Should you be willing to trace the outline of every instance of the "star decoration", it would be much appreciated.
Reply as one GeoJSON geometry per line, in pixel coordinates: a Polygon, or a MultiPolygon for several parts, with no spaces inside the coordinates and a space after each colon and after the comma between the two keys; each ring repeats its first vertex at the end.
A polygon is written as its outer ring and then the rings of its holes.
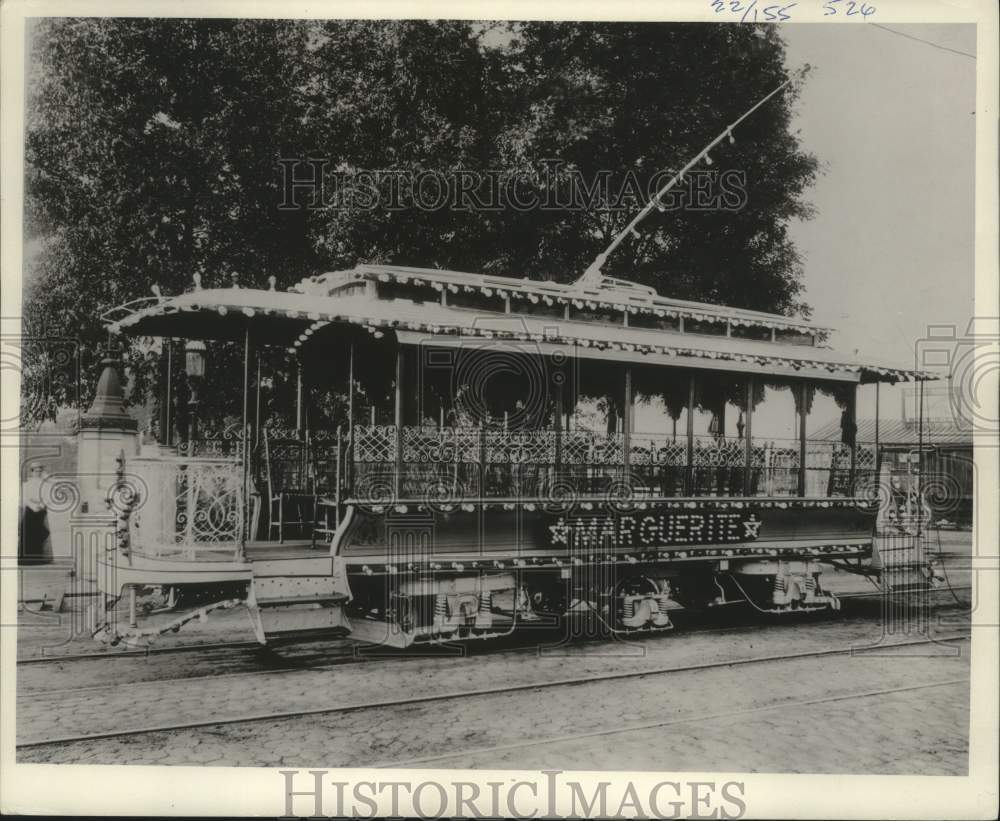
{"type": "Polygon", "coordinates": [[[567,544],[567,538],[571,529],[565,522],[564,518],[560,517],[557,523],[549,526],[552,544],[567,544]]]}

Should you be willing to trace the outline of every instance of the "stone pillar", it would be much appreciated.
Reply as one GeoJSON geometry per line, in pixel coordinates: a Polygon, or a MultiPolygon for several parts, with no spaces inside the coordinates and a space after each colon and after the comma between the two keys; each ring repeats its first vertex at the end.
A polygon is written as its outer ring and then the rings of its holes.
{"type": "Polygon", "coordinates": [[[118,459],[123,453],[126,460],[139,454],[138,422],[125,411],[123,393],[116,360],[107,357],[101,363],[103,368],[91,407],[82,417],[78,435],[78,456],[77,471],[80,479],[81,513],[99,514],[106,511],[105,502],[109,488],[115,483],[119,466],[118,459]]]}
{"type": "Polygon", "coordinates": [[[94,557],[80,554],[79,548],[86,542],[83,552],[94,545],[107,543],[107,539],[79,538],[85,531],[94,535],[97,530],[114,535],[117,515],[107,507],[108,492],[116,482],[122,454],[127,462],[139,454],[138,422],[125,411],[123,393],[116,360],[107,357],[101,363],[103,368],[92,405],[82,417],[78,435],[77,468],[79,503],[71,518],[75,557],[78,570],[86,577],[92,573],[94,557]]]}

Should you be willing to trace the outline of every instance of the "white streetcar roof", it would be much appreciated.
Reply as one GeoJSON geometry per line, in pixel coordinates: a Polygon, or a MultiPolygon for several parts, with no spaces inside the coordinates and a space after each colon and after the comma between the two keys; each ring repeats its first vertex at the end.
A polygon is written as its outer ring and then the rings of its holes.
{"type": "Polygon", "coordinates": [[[855,360],[818,343],[824,331],[803,321],[770,314],[671,300],[656,295],[649,290],[615,280],[592,292],[552,283],[426,269],[363,265],[354,269],[311,277],[286,291],[231,287],[193,290],[173,297],[159,296],[140,299],[106,312],[109,331],[139,335],[231,340],[242,340],[248,327],[258,344],[280,345],[295,352],[328,324],[355,326],[377,336],[392,332],[402,344],[462,345],[508,343],[527,353],[553,354],[557,351],[587,358],[853,381],[904,381],[936,378],[934,374],[855,360]],[[812,337],[812,345],[625,325],[624,314],[644,313],[736,326],[761,326],[812,337]],[[538,315],[517,310],[520,299],[575,308],[620,310],[623,314],[622,324],[538,315]],[[484,311],[447,305],[447,295],[468,288],[508,299],[509,313],[484,311]],[[426,286],[446,292],[441,302],[379,297],[378,282],[426,286]]]}

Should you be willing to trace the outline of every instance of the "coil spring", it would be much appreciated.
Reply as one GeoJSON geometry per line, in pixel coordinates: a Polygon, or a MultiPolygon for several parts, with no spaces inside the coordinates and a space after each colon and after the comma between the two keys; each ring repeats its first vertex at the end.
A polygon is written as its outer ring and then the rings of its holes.
{"type": "Polygon", "coordinates": [[[443,594],[436,595],[434,614],[437,617],[445,617],[447,614],[447,597],[443,594]]]}
{"type": "Polygon", "coordinates": [[[629,598],[625,598],[623,604],[623,618],[632,618],[634,615],[634,603],[633,599],[629,598]]]}
{"type": "Polygon", "coordinates": [[[492,609],[492,591],[486,591],[481,593],[479,601],[479,614],[489,614],[492,609]]]}
{"type": "Polygon", "coordinates": [[[658,610],[661,615],[666,615],[668,611],[668,604],[666,596],[662,596],[658,602],[658,610]]]}

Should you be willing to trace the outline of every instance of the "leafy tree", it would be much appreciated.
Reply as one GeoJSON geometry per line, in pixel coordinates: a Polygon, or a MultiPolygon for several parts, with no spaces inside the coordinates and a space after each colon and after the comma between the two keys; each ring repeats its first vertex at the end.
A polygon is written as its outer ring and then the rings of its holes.
{"type": "MultiPolygon", "coordinates": [[[[608,209],[633,173],[642,186],[657,170],[678,170],[740,114],[787,78],[782,41],[775,27],[656,23],[539,23],[521,26],[511,52],[522,70],[519,118],[501,139],[509,165],[558,157],[564,178],[571,170],[593,181],[601,171],[609,171],[609,196],[592,207],[524,214],[515,222],[521,256],[510,260],[511,267],[564,279],[578,276],[634,215],[644,201],[623,210],[608,209]]],[[[739,211],[683,209],[651,214],[640,226],[640,239],[628,239],[608,260],[603,273],[649,284],[669,296],[790,314],[809,310],[801,301],[801,260],[787,233],[789,221],[812,215],[800,196],[816,175],[816,159],[804,153],[789,128],[794,90],[773,99],[737,130],[735,144],[723,143],[715,153],[716,166],[745,172],[748,202],[739,211]]]]}
{"type": "MultiPolygon", "coordinates": [[[[773,27],[658,24],[552,23],[486,24],[457,21],[295,21],[63,18],[36,22],[30,55],[27,160],[28,238],[37,249],[26,278],[25,331],[75,335],[84,345],[83,374],[91,380],[106,338],[99,315],[105,309],[149,294],[154,284],[170,295],[189,287],[196,271],[207,288],[231,282],[264,288],[270,275],[282,289],[311,274],[372,261],[574,280],[642,203],[614,210],[616,193],[633,173],[642,185],[655,170],[677,168],[746,107],[786,78],[781,40],[773,27]],[[284,194],[280,158],[325,157],[330,173],[372,169],[448,172],[497,168],[526,173],[535,195],[562,194],[572,172],[589,181],[609,171],[609,192],[578,208],[495,211],[280,207],[284,194]],[[553,174],[535,174],[551,157],[563,162],[553,174]]],[[[740,211],[673,210],[651,216],[605,265],[605,273],[655,285],[663,294],[786,313],[807,311],[801,300],[801,261],[786,232],[791,220],[810,216],[802,197],[817,168],[789,128],[794,93],[785,93],[756,114],[716,154],[718,166],[745,171],[748,200],[740,211]]],[[[213,388],[205,393],[207,413],[238,415],[239,350],[219,344],[211,352],[213,388]]],[[[157,349],[139,340],[127,350],[134,401],[141,401],[156,380],[157,349]]],[[[278,376],[268,396],[276,407],[294,394],[294,378],[278,376]]]]}

